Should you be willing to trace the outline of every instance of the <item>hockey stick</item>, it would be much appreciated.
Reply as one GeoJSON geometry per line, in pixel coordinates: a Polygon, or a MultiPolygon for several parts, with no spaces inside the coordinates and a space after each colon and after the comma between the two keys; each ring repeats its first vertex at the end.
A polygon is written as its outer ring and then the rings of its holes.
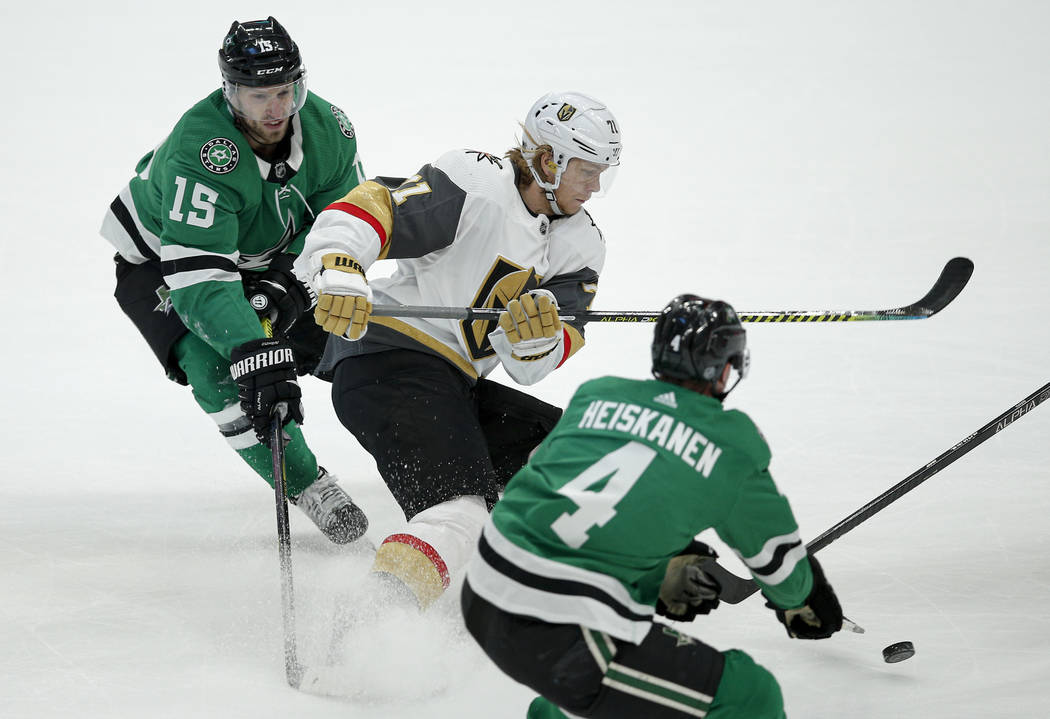
{"type": "MultiPolygon", "coordinates": [[[[737,311],[742,322],[768,323],[777,322],[830,322],[926,319],[937,313],[953,301],[968,283],[974,268],[972,260],[957,256],[947,263],[931,289],[918,301],[898,308],[873,310],[823,310],[737,311]]],[[[498,321],[502,308],[391,305],[375,305],[371,314],[377,317],[411,317],[473,321],[478,320],[498,321]]],[[[560,315],[563,321],[635,323],[657,321],[661,311],[585,311],[574,315],[560,315]]]]}
{"type": "Polygon", "coordinates": [[[272,420],[270,434],[271,451],[273,459],[273,470],[278,532],[278,542],[281,578],[282,613],[284,632],[284,650],[287,682],[294,688],[298,688],[302,677],[302,668],[298,661],[295,625],[294,594],[291,553],[289,514],[284,473],[283,431],[280,416],[276,415],[272,420]]]}
{"type": "Polygon", "coordinates": [[[284,633],[284,650],[287,682],[294,688],[298,688],[302,677],[302,668],[298,661],[295,625],[294,594],[290,536],[289,514],[284,473],[283,431],[280,415],[275,415],[271,423],[270,440],[273,463],[273,471],[278,533],[278,543],[281,577],[282,614],[284,633]]]}
{"type": "MultiPolygon", "coordinates": [[[[282,611],[285,665],[287,682],[292,688],[299,688],[303,673],[303,669],[298,660],[295,624],[294,593],[291,551],[289,514],[285,476],[283,429],[280,413],[275,411],[271,421],[270,432],[270,445],[272,460],[273,484],[275,494],[281,586],[282,611]]],[[[267,337],[272,337],[272,326],[269,319],[263,319],[262,324],[267,337]]]]}
{"type": "MultiPolygon", "coordinates": [[[[1033,410],[1050,397],[1050,383],[1047,383],[1024,399],[928,463],[888,490],[836,524],[806,545],[810,554],[819,551],[850,531],[990,438],[1033,410]]],[[[720,600],[736,605],[759,590],[753,579],[740,577],[730,572],[714,561],[706,562],[703,569],[717,580],[721,587],[720,600]]]]}

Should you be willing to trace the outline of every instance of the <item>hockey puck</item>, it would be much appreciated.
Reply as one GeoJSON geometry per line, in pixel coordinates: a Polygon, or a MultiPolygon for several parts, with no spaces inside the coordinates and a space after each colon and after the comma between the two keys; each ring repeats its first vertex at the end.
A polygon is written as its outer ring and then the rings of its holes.
{"type": "Polygon", "coordinates": [[[895,663],[903,661],[912,657],[915,653],[915,649],[913,643],[909,641],[903,641],[886,646],[882,652],[885,663],[895,663]]]}

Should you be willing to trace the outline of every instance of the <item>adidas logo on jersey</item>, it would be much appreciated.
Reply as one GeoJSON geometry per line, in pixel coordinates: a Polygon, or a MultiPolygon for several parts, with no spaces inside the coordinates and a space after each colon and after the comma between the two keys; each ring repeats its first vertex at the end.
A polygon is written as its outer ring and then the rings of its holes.
{"type": "Polygon", "coordinates": [[[676,397],[672,390],[652,398],[654,402],[662,404],[671,408],[677,409],[676,397]]]}

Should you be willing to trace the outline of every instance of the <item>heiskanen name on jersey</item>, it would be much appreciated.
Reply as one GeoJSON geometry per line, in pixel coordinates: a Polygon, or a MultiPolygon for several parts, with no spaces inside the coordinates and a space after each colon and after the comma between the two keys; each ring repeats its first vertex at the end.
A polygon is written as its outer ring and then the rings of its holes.
{"type": "Polygon", "coordinates": [[[626,436],[642,438],[674,454],[705,477],[709,477],[722,451],[699,431],[682,421],[662,412],[629,403],[598,399],[590,403],[581,418],[578,427],[586,429],[605,430],[626,436]]]}

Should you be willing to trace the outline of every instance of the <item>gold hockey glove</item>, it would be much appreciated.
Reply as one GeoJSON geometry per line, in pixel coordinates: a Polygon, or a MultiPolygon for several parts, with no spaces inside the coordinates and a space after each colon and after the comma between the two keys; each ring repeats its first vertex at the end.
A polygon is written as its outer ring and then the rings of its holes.
{"type": "Polygon", "coordinates": [[[546,290],[535,290],[509,302],[499,318],[499,324],[512,346],[514,356],[524,360],[539,359],[553,351],[562,342],[562,324],[558,314],[558,306],[554,295],[546,290]]]}
{"type": "Polygon", "coordinates": [[[333,253],[322,256],[323,269],[318,278],[318,301],[314,314],[316,322],[327,332],[358,341],[366,333],[372,308],[372,292],[367,282],[363,269],[356,259],[346,254],[333,253]]]}

